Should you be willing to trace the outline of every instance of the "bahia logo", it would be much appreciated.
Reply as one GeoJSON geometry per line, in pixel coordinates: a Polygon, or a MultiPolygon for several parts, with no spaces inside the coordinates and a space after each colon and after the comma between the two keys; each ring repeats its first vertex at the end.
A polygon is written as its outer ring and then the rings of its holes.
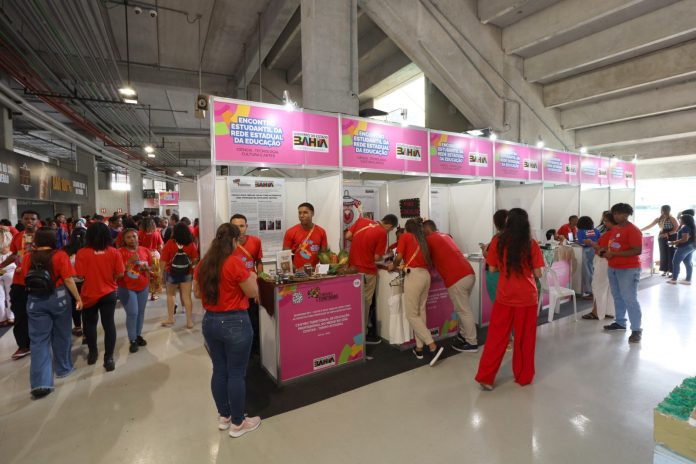
{"type": "Polygon", "coordinates": [[[468,159],[469,161],[469,165],[471,166],[484,167],[488,167],[488,163],[489,163],[487,154],[471,152],[468,159]]]}
{"type": "Polygon", "coordinates": [[[274,186],[274,181],[255,181],[255,187],[260,188],[273,188],[274,186]]]}
{"type": "Polygon", "coordinates": [[[573,164],[566,164],[565,166],[565,170],[566,174],[574,176],[577,175],[577,166],[573,164]]]}
{"type": "Polygon", "coordinates": [[[336,363],[335,353],[330,355],[324,356],[313,360],[313,369],[314,371],[323,369],[329,367],[334,366],[336,363]]]}
{"type": "Polygon", "coordinates": [[[421,161],[421,155],[422,151],[420,146],[416,146],[412,145],[397,143],[396,146],[396,159],[415,161],[421,161]]]}
{"type": "Polygon", "coordinates": [[[599,168],[598,171],[598,176],[601,178],[606,178],[607,176],[607,169],[605,168],[599,168]]]}
{"type": "Polygon", "coordinates": [[[538,161],[527,159],[526,158],[523,162],[523,168],[525,171],[532,172],[538,172],[538,161]]]}
{"type": "Polygon", "coordinates": [[[628,179],[633,179],[633,173],[628,171],[624,171],[625,178],[628,179]]]}
{"type": "Polygon", "coordinates": [[[329,136],[325,134],[310,133],[306,132],[293,131],[293,150],[318,152],[329,153],[329,136]]]}

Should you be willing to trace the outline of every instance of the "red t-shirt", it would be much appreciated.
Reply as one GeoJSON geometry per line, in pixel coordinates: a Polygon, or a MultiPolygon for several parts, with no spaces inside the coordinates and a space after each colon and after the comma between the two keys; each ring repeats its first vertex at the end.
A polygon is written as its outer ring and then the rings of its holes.
{"type": "Polygon", "coordinates": [[[522,274],[512,273],[508,276],[506,270],[506,256],[500,257],[498,251],[498,247],[499,237],[495,236],[491,242],[486,260],[487,264],[498,269],[500,274],[497,290],[496,301],[508,306],[517,307],[537,306],[537,296],[538,294],[533,269],[544,268],[545,264],[541,250],[536,241],[531,241],[531,268],[529,262],[522,263],[522,274]]]}
{"type": "Polygon", "coordinates": [[[403,265],[409,268],[428,268],[422,249],[419,249],[419,244],[415,236],[408,232],[404,232],[398,240],[397,251],[402,257],[403,265]]]}
{"type": "Polygon", "coordinates": [[[84,278],[84,282],[81,289],[81,296],[85,308],[89,308],[95,305],[101,298],[117,289],[117,284],[113,276],[125,273],[125,269],[121,255],[117,249],[112,247],[108,247],[102,251],[97,251],[90,247],[84,247],[77,252],[75,263],[75,274],[84,278]]]}
{"type": "Polygon", "coordinates": [[[558,229],[557,234],[559,236],[563,236],[569,239],[569,233],[572,233],[575,240],[577,240],[577,237],[578,231],[577,227],[573,227],[571,228],[569,224],[565,224],[558,229]]]}
{"type": "Polygon", "coordinates": [[[425,237],[426,239],[433,264],[442,278],[446,287],[450,287],[466,276],[474,274],[474,270],[469,262],[464,256],[454,241],[449,235],[439,232],[435,232],[425,237]]]}
{"type": "MultiPolygon", "coordinates": [[[[205,295],[202,296],[202,302],[203,306],[207,311],[216,312],[222,312],[238,310],[246,310],[249,306],[249,300],[238,284],[245,281],[249,278],[250,274],[245,265],[237,256],[230,255],[225,261],[222,267],[219,283],[218,300],[216,304],[209,303],[205,301],[205,295]]],[[[193,278],[198,282],[198,269],[197,267],[193,278]]]]}
{"type": "Polygon", "coordinates": [[[149,250],[153,250],[159,251],[164,243],[161,235],[159,230],[155,229],[155,231],[151,233],[148,233],[142,230],[138,231],[138,244],[143,247],[149,250]]]}
{"type": "Polygon", "coordinates": [[[13,254],[17,254],[16,263],[16,267],[13,278],[12,284],[17,285],[24,285],[24,277],[22,271],[22,263],[24,256],[32,251],[33,236],[27,236],[27,240],[25,240],[25,232],[23,231],[14,236],[10,244],[10,252],[13,254]]]}
{"type": "Polygon", "coordinates": [[[192,232],[194,237],[199,238],[199,228],[198,226],[194,226],[192,232]]]}
{"type": "MultiPolygon", "coordinates": [[[[63,250],[56,250],[51,260],[52,272],[52,277],[56,288],[63,285],[65,279],[72,277],[75,273],[69,257],[63,250]]],[[[25,257],[22,268],[22,284],[24,284],[27,274],[31,268],[31,257],[32,253],[28,253],[25,257]]]]}
{"type": "MultiPolygon", "coordinates": [[[[178,251],[178,245],[174,239],[169,239],[165,245],[161,253],[161,261],[166,263],[166,272],[171,272],[171,262],[178,251]]],[[[184,246],[183,250],[188,256],[192,263],[198,258],[198,250],[194,242],[184,246]]],[[[193,265],[189,270],[189,274],[193,274],[193,265]]]]}
{"type": "MultiPolygon", "coordinates": [[[[608,235],[608,250],[614,252],[621,251],[625,251],[635,247],[642,247],[642,232],[633,224],[628,222],[623,226],[614,225],[610,231],[605,235],[608,235]]],[[[621,269],[640,268],[640,255],[628,257],[615,256],[608,260],[610,268],[621,269]]]]}
{"type": "Polygon", "coordinates": [[[17,235],[20,232],[13,226],[2,226],[2,227],[7,229],[13,237],[17,235]]]}
{"type": "Polygon", "coordinates": [[[357,268],[359,271],[368,274],[377,274],[377,267],[375,263],[375,255],[382,255],[386,252],[387,238],[387,231],[378,222],[365,218],[359,218],[350,229],[353,237],[349,253],[349,260],[350,266],[357,268]]]}
{"type": "Polygon", "coordinates": [[[232,254],[240,259],[244,263],[247,270],[255,272],[255,263],[260,261],[263,257],[261,240],[255,236],[248,235],[244,244],[243,245],[239,244],[232,254]]]}
{"type": "Polygon", "coordinates": [[[146,247],[138,246],[136,252],[124,247],[118,249],[122,259],[125,268],[125,272],[123,277],[117,281],[118,286],[124,288],[135,291],[141,291],[148,287],[150,282],[149,271],[141,270],[139,266],[135,264],[138,261],[146,262],[150,266],[152,266],[152,257],[150,252],[146,247]]]}
{"type": "Polygon", "coordinates": [[[328,249],[328,243],[327,236],[324,229],[315,224],[312,231],[306,231],[299,223],[286,231],[283,243],[283,248],[292,250],[294,255],[293,259],[293,263],[296,269],[302,269],[305,264],[310,264],[314,267],[319,262],[318,253],[321,249],[328,249]]]}

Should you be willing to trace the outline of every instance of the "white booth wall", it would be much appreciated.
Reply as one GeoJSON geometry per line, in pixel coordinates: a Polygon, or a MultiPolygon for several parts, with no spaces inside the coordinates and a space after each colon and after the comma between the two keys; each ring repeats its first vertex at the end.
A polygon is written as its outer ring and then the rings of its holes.
{"type": "Polygon", "coordinates": [[[449,213],[449,232],[464,253],[480,253],[479,243],[488,243],[495,232],[492,217],[495,211],[495,183],[491,181],[480,183],[457,184],[448,187],[450,208],[449,213]]]}
{"type": "Polygon", "coordinates": [[[635,199],[636,201],[635,189],[625,189],[610,189],[610,204],[612,205],[618,203],[626,203],[630,205],[635,209],[636,208],[635,199]]]}
{"type": "MultiPolygon", "coordinates": [[[[533,234],[539,234],[542,230],[543,202],[543,184],[510,185],[502,183],[497,186],[496,195],[496,204],[497,209],[504,209],[521,208],[527,211],[529,217],[530,225],[533,234]]],[[[535,238],[540,239],[543,237],[536,237],[535,238]]]]}
{"type": "Polygon", "coordinates": [[[450,233],[450,215],[458,209],[458,205],[451,202],[450,193],[450,187],[445,185],[440,185],[432,184],[430,190],[430,214],[428,218],[436,223],[438,230],[448,233],[450,233]]]}
{"type": "Polygon", "coordinates": [[[580,196],[580,216],[589,216],[596,222],[600,220],[604,211],[610,210],[610,204],[609,187],[604,188],[599,188],[581,189],[580,196]]]}
{"type": "MultiPolygon", "coordinates": [[[[420,177],[418,178],[388,181],[386,184],[387,198],[387,212],[397,215],[401,227],[403,227],[407,219],[400,216],[400,209],[399,204],[400,200],[418,198],[420,201],[420,212],[421,217],[428,218],[430,214],[429,201],[429,197],[430,181],[428,177],[420,177]]],[[[390,243],[394,241],[393,235],[390,235],[390,243]]]]}
{"type": "Polygon", "coordinates": [[[580,191],[578,186],[544,186],[543,223],[543,230],[556,229],[567,223],[569,215],[578,215],[580,210],[580,191]]]}

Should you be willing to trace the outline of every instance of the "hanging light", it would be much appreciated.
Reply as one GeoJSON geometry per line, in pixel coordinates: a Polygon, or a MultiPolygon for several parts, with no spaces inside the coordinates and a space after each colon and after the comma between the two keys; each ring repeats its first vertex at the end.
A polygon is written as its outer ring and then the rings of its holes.
{"type": "Polygon", "coordinates": [[[585,146],[581,146],[580,149],[580,153],[583,154],[587,154],[588,150],[587,149],[585,146]]]}
{"type": "Polygon", "coordinates": [[[144,150],[147,154],[151,154],[154,153],[154,148],[152,145],[148,144],[144,146],[144,150]]]}
{"type": "Polygon", "coordinates": [[[473,136],[479,137],[483,135],[484,135],[484,131],[480,129],[472,129],[474,130],[470,130],[466,131],[466,134],[473,136]]]}
{"type": "Polygon", "coordinates": [[[118,89],[119,93],[124,97],[133,97],[137,96],[137,95],[136,91],[129,85],[127,85],[123,87],[118,89]]]}
{"type": "Polygon", "coordinates": [[[497,134],[494,133],[496,132],[491,131],[489,136],[490,140],[494,141],[497,140],[497,134]]]}
{"type": "Polygon", "coordinates": [[[124,1],[124,11],[126,35],[126,50],[127,72],[127,84],[117,90],[123,98],[124,103],[131,104],[138,104],[137,93],[131,84],[130,73],[130,65],[129,42],[128,13],[128,0],[124,1]]]}
{"type": "Polygon", "coordinates": [[[537,143],[536,142],[536,147],[540,149],[544,147],[545,145],[544,141],[539,136],[537,143]]]}
{"type": "Polygon", "coordinates": [[[284,90],[283,93],[283,99],[286,111],[292,111],[296,108],[296,104],[295,102],[291,100],[288,90],[284,90]]]}
{"type": "Polygon", "coordinates": [[[176,171],[176,175],[181,176],[185,175],[181,172],[183,171],[178,170],[176,171]]]}

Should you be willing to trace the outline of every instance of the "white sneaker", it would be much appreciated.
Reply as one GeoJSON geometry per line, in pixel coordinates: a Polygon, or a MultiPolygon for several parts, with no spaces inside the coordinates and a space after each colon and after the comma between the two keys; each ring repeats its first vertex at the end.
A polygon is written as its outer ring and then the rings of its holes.
{"type": "Polygon", "coordinates": [[[257,416],[255,417],[245,417],[244,421],[239,425],[230,425],[229,435],[234,438],[240,437],[246,433],[256,430],[260,426],[261,422],[261,418],[257,416]]]}
{"type": "Polygon", "coordinates": [[[684,280],[681,280],[677,283],[681,284],[686,285],[691,285],[691,281],[684,280]]]}
{"type": "Polygon", "coordinates": [[[231,417],[227,417],[219,416],[218,419],[218,426],[219,430],[226,430],[230,428],[231,424],[231,417]]]}

